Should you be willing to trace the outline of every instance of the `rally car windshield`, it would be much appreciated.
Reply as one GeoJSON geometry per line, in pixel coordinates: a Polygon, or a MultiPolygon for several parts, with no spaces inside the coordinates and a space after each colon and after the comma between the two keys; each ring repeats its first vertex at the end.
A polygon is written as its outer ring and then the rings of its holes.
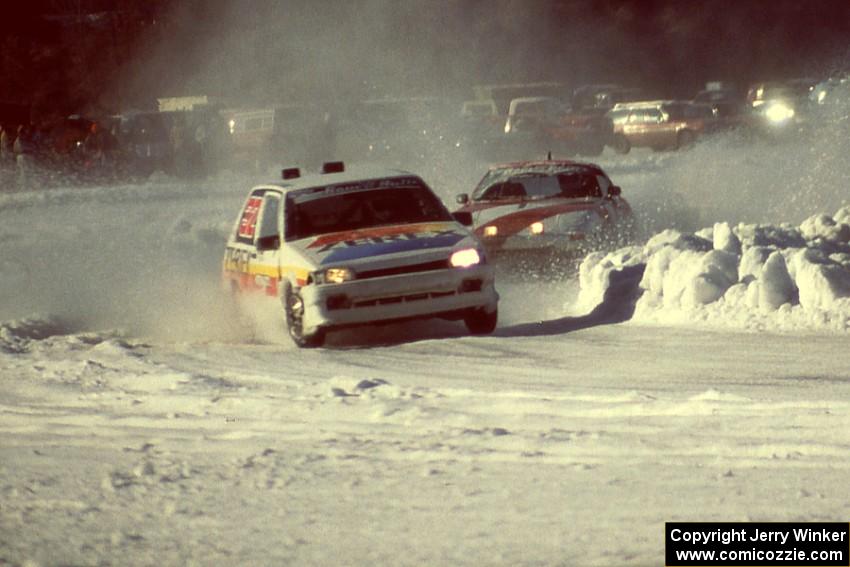
{"type": "Polygon", "coordinates": [[[580,170],[574,170],[553,174],[546,174],[532,173],[516,175],[490,183],[480,185],[473,195],[473,199],[477,201],[486,201],[521,198],[531,200],[553,198],[594,198],[601,197],[602,193],[597,178],[592,172],[580,170]]]}
{"type": "Polygon", "coordinates": [[[287,196],[286,230],[285,235],[286,240],[296,240],[317,235],[381,226],[452,220],[451,215],[438,198],[424,185],[348,191],[329,195],[313,194],[287,196]]]}

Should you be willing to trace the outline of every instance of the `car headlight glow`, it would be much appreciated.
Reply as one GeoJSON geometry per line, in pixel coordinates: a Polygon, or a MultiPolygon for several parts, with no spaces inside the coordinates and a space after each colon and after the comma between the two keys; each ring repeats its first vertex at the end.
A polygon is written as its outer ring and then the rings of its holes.
{"type": "Polygon", "coordinates": [[[484,229],[483,233],[485,237],[494,237],[498,235],[498,229],[496,226],[490,225],[492,226],[486,226],[484,229]]]}
{"type": "Polygon", "coordinates": [[[453,267],[464,268],[479,264],[481,262],[481,258],[477,250],[473,248],[468,248],[466,249],[458,250],[451,255],[450,259],[450,263],[453,267]]]}
{"type": "Polygon", "coordinates": [[[794,109],[783,103],[778,102],[769,106],[765,111],[765,115],[769,121],[776,123],[783,122],[794,117],[795,113],[794,109]]]}
{"type": "Polygon", "coordinates": [[[338,267],[336,268],[329,268],[321,272],[321,283],[327,283],[336,284],[355,279],[354,278],[354,273],[351,269],[338,267]]]}
{"type": "Polygon", "coordinates": [[[529,226],[529,232],[533,235],[538,235],[544,233],[544,227],[543,223],[538,221],[533,223],[529,226]]]}

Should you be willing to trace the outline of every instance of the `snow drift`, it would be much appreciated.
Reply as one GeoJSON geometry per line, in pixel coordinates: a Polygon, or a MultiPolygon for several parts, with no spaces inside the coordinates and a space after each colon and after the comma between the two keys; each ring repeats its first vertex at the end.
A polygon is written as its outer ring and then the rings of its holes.
{"type": "Polygon", "coordinates": [[[691,234],[669,229],[652,236],[644,246],[625,247],[609,253],[595,252],[585,258],[580,267],[580,292],[577,304],[590,310],[601,302],[616,273],[637,266],[644,266],[643,276],[637,284],[639,295],[632,320],[653,323],[690,323],[700,321],[715,325],[778,330],[796,329],[850,331],[850,207],[845,206],[832,216],[821,214],[810,217],[798,225],[739,224],[735,227],[723,221],[691,234]]]}

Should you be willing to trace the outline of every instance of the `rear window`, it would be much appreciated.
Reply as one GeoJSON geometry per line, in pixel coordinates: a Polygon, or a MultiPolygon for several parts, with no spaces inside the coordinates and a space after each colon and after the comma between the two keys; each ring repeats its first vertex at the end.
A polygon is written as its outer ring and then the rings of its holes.
{"type": "Polygon", "coordinates": [[[330,187],[291,193],[287,196],[285,240],[296,240],[317,235],[382,226],[412,224],[424,222],[451,221],[452,217],[443,204],[422,181],[412,179],[406,180],[389,180],[394,186],[376,188],[373,184],[356,184],[344,187],[330,187]]]}

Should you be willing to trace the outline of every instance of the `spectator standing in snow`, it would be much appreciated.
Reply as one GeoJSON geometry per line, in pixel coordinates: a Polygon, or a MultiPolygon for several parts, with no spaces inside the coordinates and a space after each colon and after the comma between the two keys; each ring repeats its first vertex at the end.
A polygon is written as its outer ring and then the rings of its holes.
{"type": "Polygon", "coordinates": [[[14,134],[11,131],[0,126],[0,161],[4,164],[13,161],[14,155],[13,150],[13,146],[15,138],[14,134]]]}
{"type": "Polygon", "coordinates": [[[13,148],[14,138],[8,130],[0,126],[0,191],[5,190],[11,183],[11,173],[14,169],[14,155],[13,148]]]}
{"type": "Polygon", "coordinates": [[[108,130],[95,122],[91,124],[88,135],[84,141],[83,146],[88,164],[90,169],[89,174],[95,177],[107,177],[114,173],[113,169],[115,164],[117,148],[117,141],[108,130]]]}
{"type": "Polygon", "coordinates": [[[202,118],[195,128],[193,137],[194,141],[191,161],[192,165],[192,172],[194,176],[206,177],[207,157],[209,150],[209,146],[210,142],[207,127],[202,118]]]}
{"type": "Polygon", "coordinates": [[[32,183],[33,165],[33,148],[31,127],[27,125],[19,125],[17,132],[17,136],[13,146],[17,170],[17,181],[18,189],[28,189],[32,183]]]}
{"type": "Polygon", "coordinates": [[[187,155],[188,151],[185,128],[180,118],[176,117],[169,131],[169,137],[171,156],[172,173],[178,176],[182,176],[186,174],[188,161],[187,155]]]}

